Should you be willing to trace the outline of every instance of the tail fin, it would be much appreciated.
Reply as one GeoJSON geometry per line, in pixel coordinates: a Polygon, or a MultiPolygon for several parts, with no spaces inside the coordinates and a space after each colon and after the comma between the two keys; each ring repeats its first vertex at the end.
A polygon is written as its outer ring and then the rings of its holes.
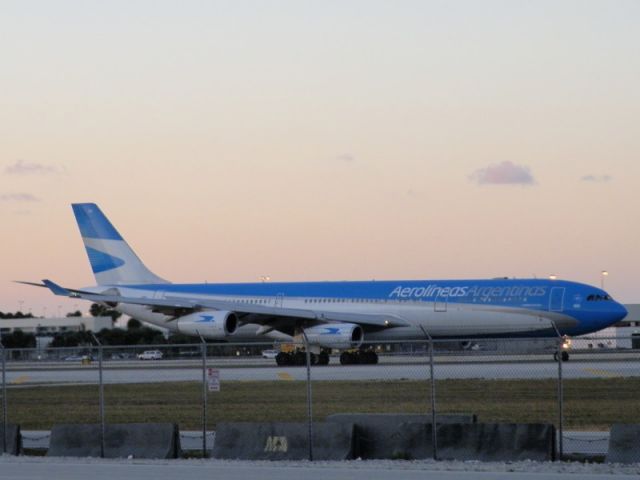
{"type": "Polygon", "coordinates": [[[72,206],[97,284],[101,285],[170,283],[151,272],[142,262],[102,212],[96,204],[90,203],[79,203],[72,206]]]}

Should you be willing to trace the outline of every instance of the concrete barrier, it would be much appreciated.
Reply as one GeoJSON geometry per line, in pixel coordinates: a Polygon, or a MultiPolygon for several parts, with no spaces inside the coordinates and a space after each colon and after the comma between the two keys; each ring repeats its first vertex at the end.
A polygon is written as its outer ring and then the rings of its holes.
{"type": "MultiPolygon", "coordinates": [[[[309,458],[308,431],[308,423],[219,423],[216,429],[216,436],[212,455],[214,458],[229,459],[258,460],[304,460],[309,458]]],[[[313,423],[313,460],[344,460],[353,458],[353,424],[323,423],[313,423]]]]}
{"type": "Polygon", "coordinates": [[[449,460],[508,461],[528,460],[550,461],[555,459],[555,429],[553,425],[543,424],[443,424],[438,426],[437,435],[438,459],[449,460]]]}
{"type": "MultiPolygon", "coordinates": [[[[152,424],[134,424],[107,424],[105,428],[105,458],[177,458],[180,453],[180,444],[178,426],[170,423],[152,424]]],[[[100,457],[101,451],[101,426],[97,424],[65,424],[52,427],[48,456],[100,457]]]]}
{"type": "Polygon", "coordinates": [[[631,463],[640,462],[640,424],[615,424],[611,427],[608,450],[606,457],[606,462],[613,463],[631,463]]]}
{"type": "MultiPolygon", "coordinates": [[[[431,424],[432,419],[431,415],[409,414],[382,414],[344,413],[327,416],[327,421],[344,424],[355,424],[355,433],[354,454],[356,458],[369,459],[420,459],[433,457],[433,448],[431,424]]],[[[447,415],[443,414],[436,417],[437,423],[475,423],[476,415],[456,414],[447,415]]]]}
{"type": "Polygon", "coordinates": [[[4,426],[0,424],[0,455],[4,453],[12,455],[19,455],[22,451],[22,438],[19,425],[11,424],[7,424],[6,446],[5,443],[5,437],[4,426]]]}

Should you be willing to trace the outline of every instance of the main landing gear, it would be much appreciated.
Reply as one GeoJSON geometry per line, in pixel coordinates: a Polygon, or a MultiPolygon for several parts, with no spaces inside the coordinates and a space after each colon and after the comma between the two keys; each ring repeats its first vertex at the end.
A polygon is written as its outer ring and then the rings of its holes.
{"type": "MultiPolygon", "coordinates": [[[[378,364],[378,356],[376,352],[372,350],[353,350],[342,352],[340,356],[340,364],[345,365],[374,364],[378,364]]],[[[275,358],[276,362],[278,366],[306,366],[306,352],[302,349],[298,349],[290,352],[279,352],[275,358]]],[[[320,354],[310,353],[310,359],[311,365],[329,365],[329,350],[323,349],[320,354]]]]}
{"type": "Polygon", "coordinates": [[[342,365],[363,364],[378,364],[378,355],[374,351],[370,350],[358,350],[356,351],[345,351],[341,353],[340,358],[340,362],[342,365]]]}
{"type": "MultiPolygon", "coordinates": [[[[279,352],[275,358],[278,366],[302,366],[306,365],[306,352],[303,350],[297,350],[293,352],[279,352]]],[[[320,354],[310,353],[310,361],[311,365],[329,365],[329,353],[323,349],[320,354]]]]}

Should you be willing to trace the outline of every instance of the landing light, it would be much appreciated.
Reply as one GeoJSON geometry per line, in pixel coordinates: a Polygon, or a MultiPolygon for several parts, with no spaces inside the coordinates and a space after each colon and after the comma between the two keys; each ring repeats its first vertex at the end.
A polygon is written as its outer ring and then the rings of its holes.
{"type": "Polygon", "coordinates": [[[384,322],[385,326],[389,326],[390,323],[389,320],[385,320],[384,322]]]}

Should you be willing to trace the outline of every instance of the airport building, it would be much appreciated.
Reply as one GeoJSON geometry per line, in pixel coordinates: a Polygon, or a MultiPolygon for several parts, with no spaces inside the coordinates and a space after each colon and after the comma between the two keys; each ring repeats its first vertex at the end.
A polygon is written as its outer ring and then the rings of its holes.
{"type": "Polygon", "coordinates": [[[104,316],[102,317],[81,317],[23,318],[4,319],[0,320],[0,335],[10,334],[17,330],[20,330],[25,333],[35,334],[37,336],[52,336],[58,333],[78,331],[89,331],[98,332],[103,329],[112,329],[113,325],[111,317],[104,316]]]}
{"type": "Polygon", "coordinates": [[[631,348],[636,349],[640,349],[640,304],[628,304],[624,306],[629,312],[627,317],[613,326],[585,336],[585,339],[579,337],[574,340],[575,347],[591,349],[605,348],[610,349],[627,349],[631,348]]]}

